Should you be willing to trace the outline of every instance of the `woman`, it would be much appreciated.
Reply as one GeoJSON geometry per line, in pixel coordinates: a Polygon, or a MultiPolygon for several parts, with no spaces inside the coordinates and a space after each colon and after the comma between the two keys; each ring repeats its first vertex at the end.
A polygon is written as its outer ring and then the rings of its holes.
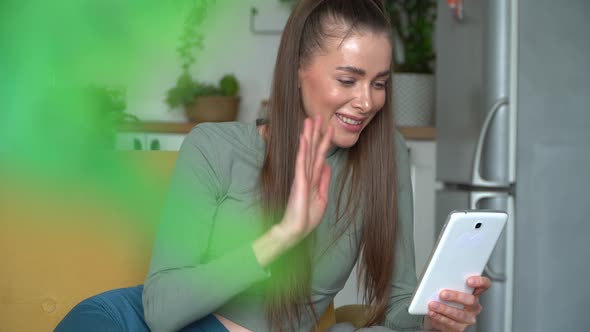
{"type": "Polygon", "coordinates": [[[382,324],[391,329],[410,330],[432,328],[442,331],[461,331],[473,324],[480,311],[479,295],[491,285],[486,277],[471,277],[469,283],[476,289],[473,295],[445,290],[442,298],[465,305],[463,311],[440,303],[431,303],[431,312],[425,317],[408,315],[407,306],[416,283],[413,250],[412,202],[407,155],[399,135],[395,136],[390,104],[391,30],[381,2],[377,0],[302,0],[297,4],[284,30],[275,67],[268,122],[258,127],[240,123],[203,124],[194,128],[182,146],[154,247],[150,270],[144,286],[108,292],[81,303],[60,324],[64,331],[86,312],[104,312],[93,322],[139,330],[170,331],[182,329],[189,331],[225,331],[310,330],[346,281],[358,256],[364,287],[364,299],[372,307],[365,326],[382,324]]]}

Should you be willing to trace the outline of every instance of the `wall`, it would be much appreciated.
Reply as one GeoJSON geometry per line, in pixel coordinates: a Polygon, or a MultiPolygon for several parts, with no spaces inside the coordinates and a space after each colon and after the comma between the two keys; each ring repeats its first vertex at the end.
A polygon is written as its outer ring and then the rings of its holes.
{"type": "MultiPolygon", "coordinates": [[[[257,29],[281,31],[290,12],[289,6],[279,2],[279,0],[255,0],[249,1],[217,0],[211,8],[203,25],[205,32],[204,49],[196,55],[196,63],[191,70],[191,74],[200,80],[215,83],[226,73],[234,73],[241,85],[241,106],[238,120],[248,122],[254,121],[262,99],[267,98],[270,90],[274,63],[280,40],[280,34],[266,35],[258,35],[251,32],[249,27],[251,6],[258,7],[259,13],[255,21],[257,29]]],[[[145,66],[136,81],[128,86],[128,112],[139,116],[141,120],[186,121],[182,109],[170,110],[164,102],[167,90],[174,85],[180,71],[180,63],[175,52],[183,21],[183,12],[178,9],[178,26],[171,30],[170,37],[166,42],[154,46],[144,59],[139,59],[145,66]]]]}

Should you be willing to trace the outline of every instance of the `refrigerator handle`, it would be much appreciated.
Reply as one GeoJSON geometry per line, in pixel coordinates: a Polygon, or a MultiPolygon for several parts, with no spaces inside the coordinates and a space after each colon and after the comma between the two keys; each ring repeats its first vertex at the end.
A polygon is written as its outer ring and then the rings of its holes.
{"type": "Polygon", "coordinates": [[[483,274],[491,279],[491,281],[500,282],[505,282],[507,279],[505,275],[503,274],[498,273],[494,272],[487,264],[485,265],[483,274]]]}
{"type": "MultiPolygon", "coordinates": [[[[500,192],[475,192],[470,194],[470,209],[474,210],[478,208],[478,202],[483,199],[490,198],[503,198],[507,194],[500,192]]],[[[492,281],[503,282],[507,280],[506,275],[499,273],[497,273],[490,268],[488,263],[484,268],[484,275],[488,276],[492,281]]]]}
{"type": "Polygon", "coordinates": [[[474,186],[489,187],[504,187],[508,184],[501,182],[497,182],[485,180],[481,175],[480,170],[480,165],[482,156],[482,152],[485,139],[487,135],[488,130],[493,119],[496,114],[501,107],[508,104],[508,98],[501,98],[494,103],[491,108],[487,115],[480,132],[476,147],[472,173],[473,175],[472,183],[474,186]]]}

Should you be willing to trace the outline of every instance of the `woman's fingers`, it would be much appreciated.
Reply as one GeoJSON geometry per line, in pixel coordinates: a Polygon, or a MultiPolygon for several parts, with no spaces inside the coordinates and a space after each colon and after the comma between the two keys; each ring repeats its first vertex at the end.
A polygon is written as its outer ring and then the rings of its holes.
{"type": "Polygon", "coordinates": [[[326,209],[328,202],[328,191],[330,182],[331,172],[330,166],[324,163],[322,169],[318,172],[320,173],[318,186],[316,189],[312,199],[310,201],[310,207],[309,212],[310,220],[310,224],[314,229],[320,223],[322,219],[326,209]]]}
{"type": "Polygon", "coordinates": [[[331,175],[331,169],[329,165],[325,164],[324,164],[322,169],[321,172],[321,177],[319,185],[319,197],[321,201],[327,204],[328,200],[328,192],[331,175]]]}
{"type": "Polygon", "coordinates": [[[479,293],[488,289],[491,284],[490,278],[476,276],[478,277],[470,277],[467,282],[469,286],[474,287],[474,294],[467,293],[449,290],[443,290],[440,294],[441,299],[448,302],[452,302],[464,305],[464,309],[458,309],[449,305],[434,301],[429,304],[429,311],[428,316],[430,317],[433,327],[442,331],[464,331],[467,327],[476,323],[477,316],[481,313],[482,307],[479,301],[479,293]]]}
{"type": "Polygon", "coordinates": [[[305,162],[306,172],[306,177],[309,182],[312,175],[312,151],[314,148],[312,140],[313,131],[314,127],[314,122],[310,118],[306,118],[304,122],[304,126],[303,135],[307,142],[307,150],[305,162]]]}
{"type": "Polygon", "coordinates": [[[453,302],[461,304],[470,306],[475,304],[476,299],[474,295],[456,291],[448,290],[443,290],[440,294],[440,298],[445,301],[449,302],[453,302]]]}
{"type": "Polygon", "coordinates": [[[483,293],[488,290],[491,286],[492,282],[491,281],[488,277],[480,276],[473,276],[475,277],[470,277],[468,280],[468,286],[473,287],[474,289],[473,295],[479,295],[483,293]]]}
{"type": "Polygon", "coordinates": [[[469,326],[466,324],[460,323],[446,316],[435,312],[431,310],[428,314],[431,320],[432,326],[434,328],[438,331],[452,331],[463,332],[469,326]]]}
{"type": "Polygon", "coordinates": [[[311,141],[310,147],[311,146],[310,153],[311,151],[310,165],[312,172],[312,177],[313,179],[315,168],[314,170],[315,161],[318,155],[318,148],[320,140],[321,118],[318,114],[313,120],[313,127],[311,141]]]}
{"type": "Polygon", "coordinates": [[[307,164],[307,150],[308,150],[306,138],[301,134],[299,141],[299,146],[296,158],[296,164],[293,184],[299,183],[301,181],[307,181],[306,177],[307,167],[306,162],[307,164]]]}
{"type": "Polygon", "coordinates": [[[311,187],[315,188],[318,184],[325,161],[327,152],[330,147],[333,134],[333,127],[329,126],[318,144],[316,153],[316,157],[314,161],[313,168],[313,176],[311,182],[311,187]]]}
{"type": "Polygon", "coordinates": [[[464,305],[464,309],[458,309],[442,303],[436,302],[431,302],[429,305],[429,316],[433,322],[433,326],[445,331],[462,331],[467,327],[474,324],[477,316],[481,311],[481,306],[478,297],[471,294],[449,290],[443,290],[440,294],[440,298],[445,301],[452,302],[464,305]]]}
{"type": "Polygon", "coordinates": [[[310,123],[307,118],[305,119],[302,132],[299,138],[299,145],[297,154],[296,159],[295,171],[293,185],[298,181],[308,181],[309,171],[308,173],[309,153],[309,142],[308,135],[310,123]]]}
{"type": "Polygon", "coordinates": [[[303,129],[299,141],[299,146],[296,157],[294,178],[288,205],[288,211],[286,213],[293,222],[293,229],[299,231],[303,234],[306,234],[316,226],[321,220],[326,208],[328,199],[328,191],[331,173],[329,166],[325,162],[326,153],[330,146],[333,133],[333,129],[329,127],[322,138],[321,131],[321,121],[318,117],[315,123],[309,118],[304,121],[303,129]]]}
{"type": "Polygon", "coordinates": [[[463,324],[472,325],[476,323],[475,313],[460,309],[455,308],[438,302],[432,301],[434,302],[429,303],[429,307],[430,311],[444,316],[458,323],[463,324]]]}

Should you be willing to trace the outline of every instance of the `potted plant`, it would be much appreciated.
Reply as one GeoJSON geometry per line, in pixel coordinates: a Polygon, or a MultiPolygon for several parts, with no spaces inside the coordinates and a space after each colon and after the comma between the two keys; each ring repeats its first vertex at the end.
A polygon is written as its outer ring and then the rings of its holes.
{"type": "Polygon", "coordinates": [[[393,101],[392,105],[397,126],[434,126],[434,80],[433,71],[435,55],[433,45],[433,36],[437,4],[436,0],[385,0],[385,5],[394,31],[393,42],[394,65],[393,86],[393,101]]]}
{"type": "Polygon", "coordinates": [[[166,101],[169,106],[173,107],[183,106],[187,117],[192,122],[214,122],[235,121],[238,112],[240,99],[238,95],[239,88],[239,84],[234,75],[228,74],[222,77],[218,85],[209,84],[195,81],[186,71],[178,78],[176,86],[170,89],[167,96],[166,101]]]}
{"type": "Polygon", "coordinates": [[[239,84],[235,76],[230,74],[223,76],[217,85],[197,81],[192,78],[189,70],[195,62],[194,52],[203,49],[204,36],[198,28],[204,20],[211,0],[203,0],[194,2],[186,17],[184,24],[184,29],[180,38],[180,44],[177,51],[182,64],[182,71],[175,86],[167,91],[166,103],[172,108],[184,107],[188,119],[193,122],[219,122],[235,120],[238,112],[240,99],[238,96],[239,84]]]}
{"type": "Polygon", "coordinates": [[[115,145],[117,131],[121,125],[127,122],[135,122],[140,120],[135,116],[125,112],[126,108],[126,88],[119,86],[111,86],[92,84],[85,87],[82,93],[87,110],[92,117],[93,125],[92,129],[88,133],[95,145],[100,148],[113,149],[115,145]]]}

